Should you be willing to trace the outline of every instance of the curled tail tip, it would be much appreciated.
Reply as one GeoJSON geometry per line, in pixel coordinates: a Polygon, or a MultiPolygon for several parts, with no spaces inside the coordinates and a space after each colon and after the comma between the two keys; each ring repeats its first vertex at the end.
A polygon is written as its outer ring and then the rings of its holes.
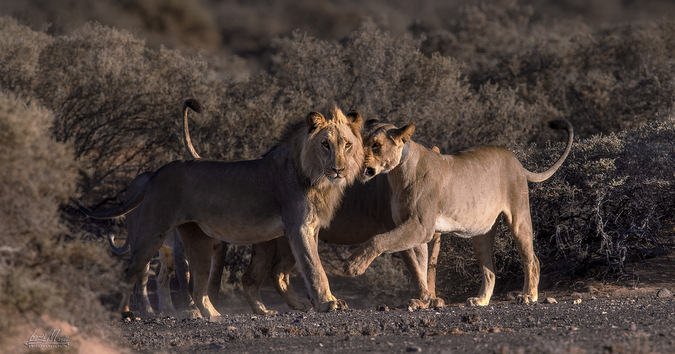
{"type": "Polygon", "coordinates": [[[201,113],[202,109],[202,105],[201,104],[198,100],[194,99],[188,99],[183,102],[183,108],[184,112],[187,108],[189,108],[198,113],[201,113]]]}

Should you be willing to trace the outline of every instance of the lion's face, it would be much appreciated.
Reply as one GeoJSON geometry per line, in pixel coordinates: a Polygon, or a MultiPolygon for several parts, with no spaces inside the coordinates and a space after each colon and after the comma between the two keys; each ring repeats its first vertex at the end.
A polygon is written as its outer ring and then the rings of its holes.
{"type": "Polygon", "coordinates": [[[396,167],[400,162],[405,147],[416,127],[412,124],[400,128],[388,123],[383,123],[376,120],[369,120],[366,124],[363,135],[364,160],[364,164],[360,172],[359,177],[362,181],[366,181],[381,173],[387,173],[396,167]]]}
{"type": "Polygon", "coordinates": [[[327,184],[349,184],[355,180],[362,165],[363,157],[362,139],[360,134],[362,126],[362,119],[359,113],[355,111],[349,113],[345,116],[339,109],[333,108],[327,118],[317,112],[310,113],[306,119],[309,135],[302,152],[302,162],[303,168],[310,178],[313,185],[320,186],[327,184]]]}

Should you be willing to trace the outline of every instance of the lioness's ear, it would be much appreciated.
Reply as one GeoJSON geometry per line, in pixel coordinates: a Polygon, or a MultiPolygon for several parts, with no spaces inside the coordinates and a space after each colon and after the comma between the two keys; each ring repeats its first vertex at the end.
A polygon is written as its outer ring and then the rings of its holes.
{"type": "Polygon", "coordinates": [[[396,141],[401,141],[402,145],[408,142],[411,138],[411,137],[415,130],[415,128],[414,124],[410,124],[401,128],[391,130],[389,133],[389,136],[396,141]]]}
{"type": "Polygon", "coordinates": [[[308,128],[308,130],[311,134],[314,130],[322,127],[326,124],[326,120],[325,118],[321,113],[317,112],[311,112],[307,115],[306,119],[306,123],[308,128]]]}
{"type": "Polygon", "coordinates": [[[352,111],[348,112],[346,116],[350,122],[352,129],[355,133],[361,131],[363,127],[363,120],[361,115],[359,111],[357,110],[350,110],[352,111]]]}

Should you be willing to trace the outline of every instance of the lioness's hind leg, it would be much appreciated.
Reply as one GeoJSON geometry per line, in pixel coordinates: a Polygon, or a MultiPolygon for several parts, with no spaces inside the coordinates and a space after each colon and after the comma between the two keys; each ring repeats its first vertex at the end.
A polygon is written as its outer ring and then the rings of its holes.
{"type": "Polygon", "coordinates": [[[290,283],[290,274],[296,263],[287,237],[284,236],[275,240],[277,244],[277,253],[275,259],[276,260],[271,271],[270,276],[278,293],[282,296],[290,308],[294,310],[305,311],[309,311],[312,307],[310,302],[297,295],[290,283]]]}
{"type": "Polygon", "coordinates": [[[272,240],[252,245],[251,256],[249,266],[242,277],[242,285],[245,297],[254,313],[261,315],[270,315],[278,313],[274,310],[267,310],[260,296],[260,288],[265,278],[271,271],[276,249],[276,240],[272,240]]]}
{"type": "Polygon", "coordinates": [[[176,312],[171,296],[171,292],[170,283],[172,276],[175,272],[175,267],[173,253],[173,249],[167,245],[163,244],[160,249],[159,256],[159,270],[156,275],[157,291],[159,299],[158,303],[159,307],[159,313],[174,316],[176,312]]]}
{"type": "Polygon", "coordinates": [[[445,301],[437,296],[435,284],[436,282],[436,275],[438,259],[441,244],[440,233],[435,233],[431,241],[427,244],[428,250],[427,282],[427,286],[430,296],[429,307],[441,307],[445,306],[445,301]]]}
{"type": "Polygon", "coordinates": [[[467,299],[466,304],[468,306],[487,306],[493,293],[495,281],[494,253],[493,248],[497,224],[496,222],[490,231],[483,235],[475,236],[472,239],[472,243],[482,277],[482,284],[478,296],[467,299]]]}
{"type": "Polygon", "coordinates": [[[534,252],[533,245],[533,233],[529,205],[529,200],[525,206],[521,206],[513,215],[510,221],[507,216],[507,222],[509,226],[521,258],[524,274],[524,281],[523,292],[518,298],[518,303],[529,303],[538,301],[538,287],[540,272],[540,263],[534,252]]]}
{"type": "Polygon", "coordinates": [[[429,302],[430,294],[428,290],[427,277],[428,253],[427,244],[423,244],[411,249],[400,252],[406,266],[411,274],[414,284],[417,290],[416,298],[409,300],[408,306],[414,308],[426,308],[429,302]]]}

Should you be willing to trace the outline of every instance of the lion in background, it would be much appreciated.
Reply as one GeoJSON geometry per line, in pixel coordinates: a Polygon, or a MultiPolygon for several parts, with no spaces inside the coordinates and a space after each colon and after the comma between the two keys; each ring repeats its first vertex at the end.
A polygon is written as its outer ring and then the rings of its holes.
{"type": "Polygon", "coordinates": [[[540,266],[533,249],[533,235],[528,192],[528,182],[541,182],[551,177],[559,168],[569,154],[574,136],[572,126],[567,120],[556,120],[549,124],[551,128],[565,130],[568,135],[567,145],[561,157],[547,171],[536,173],[526,170],[513,154],[505,148],[490,146],[483,146],[448,155],[442,155],[415,142],[411,138],[416,126],[412,124],[401,128],[377,121],[368,121],[364,130],[364,171],[362,175],[366,180],[387,172],[392,194],[393,217],[397,227],[387,232],[374,236],[354,250],[344,267],[345,273],[353,276],[361,274],[377,256],[385,252],[394,252],[409,249],[428,242],[436,232],[451,233],[461,237],[470,238],[482,273],[482,285],[478,296],[467,299],[467,305],[484,306],[488,304],[492,295],[495,282],[493,245],[499,216],[503,215],[518,249],[523,265],[525,276],[523,292],[517,301],[526,303],[537,301],[540,266]]]}
{"type": "Polygon", "coordinates": [[[193,297],[203,315],[219,315],[209,300],[206,290],[210,260],[203,257],[215,239],[240,244],[249,244],[267,241],[281,236],[286,232],[315,309],[323,312],[346,307],[345,302],[335,298],[330,291],[328,281],[318,256],[316,237],[319,229],[329,224],[347,186],[355,180],[362,166],[363,154],[361,137],[362,117],[355,110],[346,115],[336,107],[332,107],[326,117],[318,112],[309,112],[304,121],[289,125],[281,141],[260,159],[235,162],[195,161],[174,161],[163,166],[153,173],[141,189],[120,206],[95,212],[81,207],[86,216],[101,218],[119,217],[137,208],[142,222],[129,230],[131,256],[125,280],[129,285],[135,283],[144,267],[161,246],[168,234],[178,228],[194,278],[193,297]],[[204,234],[184,230],[191,225],[198,227],[204,234]]]}

